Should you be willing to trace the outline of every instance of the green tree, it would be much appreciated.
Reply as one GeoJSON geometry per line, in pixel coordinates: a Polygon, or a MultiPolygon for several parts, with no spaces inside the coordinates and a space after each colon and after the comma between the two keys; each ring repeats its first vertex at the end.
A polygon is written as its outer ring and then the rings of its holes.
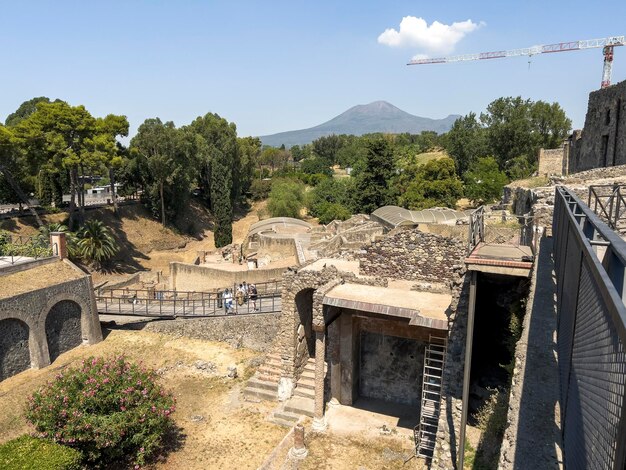
{"type": "Polygon", "coordinates": [[[118,250],[118,246],[107,227],[99,220],[92,219],[86,222],[78,234],[77,247],[80,257],[91,262],[95,262],[98,269],[113,257],[118,250]]]}
{"type": "Polygon", "coordinates": [[[323,174],[328,176],[332,176],[332,170],[328,165],[326,161],[318,157],[314,157],[312,158],[308,158],[302,161],[300,166],[300,170],[304,173],[309,174],[323,174]]]}
{"type": "Polygon", "coordinates": [[[489,203],[500,198],[503,188],[508,182],[506,174],[499,170],[497,161],[491,157],[480,158],[473,164],[465,175],[465,195],[474,203],[478,204],[489,203]]]}
{"type": "MultiPolygon", "coordinates": [[[[12,127],[15,126],[35,112],[39,103],[49,103],[52,101],[47,97],[41,96],[43,97],[36,97],[22,103],[17,110],[13,113],[9,114],[5,121],[5,125],[8,127],[12,127]]],[[[56,99],[54,103],[62,102],[62,100],[56,99]]]]}
{"type": "Polygon", "coordinates": [[[351,213],[349,209],[351,202],[351,182],[346,179],[325,178],[310,192],[307,201],[307,206],[311,215],[322,219],[322,213],[328,210],[329,204],[339,205],[345,208],[348,213],[348,218],[351,213]]]}
{"type": "Polygon", "coordinates": [[[172,185],[172,192],[187,192],[189,188],[173,187],[177,172],[184,170],[177,165],[176,156],[176,129],[172,122],[163,123],[159,118],[145,120],[139,128],[137,133],[131,142],[131,148],[145,158],[146,165],[149,173],[148,182],[150,186],[145,197],[147,202],[154,211],[155,207],[154,197],[157,193],[161,208],[155,212],[160,215],[162,226],[166,225],[166,207],[173,205],[171,200],[166,199],[166,190],[172,185]]]}
{"type": "Polygon", "coordinates": [[[304,184],[297,180],[287,179],[277,179],[272,182],[272,186],[269,197],[268,205],[268,209],[272,217],[285,217],[300,218],[302,209],[304,206],[304,184]]]}
{"type": "Polygon", "coordinates": [[[129,126],[127,117],[109,114],[104,118],[96,120],[96,134],[92,140],[93,151],[95,159],[101,162],[108,172],[112,200],[115,214],[118,210],[116,188],[115,186],[116,180],[115,176],[116,170],[120,169],[123,163],[122,154],[123,150],[120,143],[115,139],[128,136],[129,126]]]}
{"type": "Polygon", "coordinates": [[[39,227],[44,226],[36,211],[29,202],[28,197],[23,188],[23,181],[26,175],[26,170],[27,166],[24,160],[24,155],[21,151],[18,140],[12,130],[4,126],[0,125],[0,201],[13,204],[16,203],[28,205],[30,211],[39,227]]]}
{"type": "Polygon", "coordinates": [[[357,175],[355,197],[357,205],[357,212],[371,213],[378,208],[387,205],[391,202],[391,193],[388,186],[388,182],[392,177],[394,170],[394,161],[392,149],[387,139],[380,137],[367,139],[365,146],[365,168],[357,175]]]}
{"type": "Polygon", "coordinates": [[[518,171],[522,168],[528,168],[531,173],[536,166],[539,147],[556,148],[567,135],[571,126],[571,122],[557,103],[549,104],[541,101],[535,102],[518,97],[514,98],[509,97],[498,99],[489,104],[485,113],[481,114],[480,121],[486,128],[489,152],[497,159],[500,169],[506,169],[509,174],[513,174],[512,167],[518,171]],[[521,161],[522,157],[526,162],[521,161]]]}
{"type": "Polygon", "coordinates": [[[335,203],[330,203],[326,202],[319,206],[319,213],[318,217],[320,223],[324,224],[328,224],[334,220],[347,220],[352,215],[349,209],[341,204],[335,203]]]}
{"type": "Polygon", "coordinates": [[[260,157],[262,144],[259,138],[255,137],[246,137],[242,138],[237,138],[239,148],[240,160],[240,169],[239,173],[241,194],[246,194],[250,189],[254,175],[254,171],[258,164],[260,157]]]}
{"type": "Polygon", "coordinates": [[[456,176],[454,161],[450,158],[440,158],[442,159],[432,160],[423,165],[419,166],[415,172],[415,176],[411,180],[403,193],[398,197],[398,203],[402,206],[414,210],[419,210],[434,207],[445,207],[454,208],[458,199],[463,196],[463,186],[461,180],[456,176]]]}
{"type": "Polygon", "coordinates": [[[486,131],[477,120],[475,112],[470,114],[456,120],[447,135],[446,144],[446,149],[449,155],[453,158],[458,174],[463,175],[477,158],[484,156],[488,153],[488,147],[486,131]]]}
{"type": "Polygon", "coordinates": [[[30,174],[36,174],[46,163],[57,169],[65,168],[70,174],[70,228],[75,225],[75,208],[78,200],[79,218],[79,224],[84,220],[84,179],[78,175],[85,176],[85,170],[96,166],[93,151],[93,139],[96,133],[96,121],[83,106],[71,106],[64,102],[57,102],[51,103],[39,102],[36,111],[21,121],[13,128],[27,156],[26,161],[30,174]]]}
{"type": "Polygon", "coordinates": [[[335,165],[337,153],[342,146],[346,136],[333,135],[321,137],[313,141],[311,145],[314,154],[326,162],[327,166],[335,165]]]}
{"type": "Polygon", "coordinates": [[[234,123],[230,123],[216,114],[209,113],[202,117],[197,117],[189,127],[204,139],[203,150],[200,156],[201,173],[206,191],[210,198],[210,204],[211,210],[216,220],[214,235],[216,247],[221,247],[232,243],[232,232],[233,204],[236,191],[233,190],[233,169],[239,165],[239,148],[237,140],[236,127],[234,123]]]}

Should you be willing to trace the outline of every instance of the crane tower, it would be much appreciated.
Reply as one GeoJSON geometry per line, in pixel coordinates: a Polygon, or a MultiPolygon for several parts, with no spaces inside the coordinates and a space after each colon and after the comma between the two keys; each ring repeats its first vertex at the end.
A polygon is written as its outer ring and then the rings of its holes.
{"type": "Polygon", "coordinates": [[[611,76],[612,64],[614,56],[614,47],[626,45],[625,36],[613,36],[606,38],[565,42],[553,44],[532,46],[525,48],[502,51],[485,52],[479,53],[436,58],[418,59],[411,60],[407,65],[417,65],[446,63],[475,60],[481,60],[503,58],[519,56],[530,56],[541,54],[572,51],[596,48],[603,48],[604,63],[603,67],[601,87],[605,88],[609,86],[611,81],[611,76]]]}

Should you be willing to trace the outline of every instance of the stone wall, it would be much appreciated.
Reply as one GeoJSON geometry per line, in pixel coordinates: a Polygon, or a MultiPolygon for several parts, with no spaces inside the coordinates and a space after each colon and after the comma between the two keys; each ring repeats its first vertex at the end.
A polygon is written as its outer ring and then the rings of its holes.
{"type": "Polygon", "coordinates": [[[465,245],[459,240],[422,232],[417,229],[403,231],[376,242],[365,249],[365,253],[359,256],[360,269],[363,274],[379,276],[394,279],[417,280],[440,283],[450,282],[454,275],[453,265],[461,263],[466,254],[465,245]]]}
{"type": "Polygon", "coordinates": [[[564,145],[560,148],[554,149],[540,149],[538,159],[538,175],[560,175],[564,174],[564,162],[566,150],[564,145]]]}
{"type": "Polygon", "coordinates": [[[591,92],[589,96],[588,107],[583,130],[581,135],[576,134],[571,137],[569,143],[569,173],[574,173],[593,168],[604,167],[626,164],[626,80],[615,85],[591,92]]]}
{"type": "Polygon", "coordinates": [[[188,318],[167,321],[151,322],[145,325],[144,330],[171,335],[207,340],[225,342],[234,347],[242,347],[260,351],[267,351],[275,339],[279,328],[281,313],[264,313],[262,314],[236,315],[221,317],[192,319],[188,318]]]}
{"type": "Polygon", "coordinates": [[[29,349],[29,330],[27,324],[21,321],[13,318],[0,320],[0,381],[6,378],[28,369],[31,365],[29,349]]]}
{"type": "MultiPolygon", "coordinates": [[[[49,365],[58,355],[84,342],[91,344],[101,341],[102,337],[92,285],[91,277],[81,272],[82,277],[6,298],[0,299],[0,335],[3,339],[0,343],[0,381],[30,367],[39,368],[49,365]]],[[[79,270],[67,260],[57,261],[69,264],[74,269],[79,270]]]]}
{"type": "Polygon", "coordinates": [[[199,266],[191,264],[176,262],[170,262],[170,288],[182,291],[207,291],[227,287],[231,287],[234,283],[238,284],[244,281],[248,283],[262,283],[281,279],[283,272],[286,268],[258,269],[236,271],[228,271],[206,266],[199,266]]]}
{"type": "Polygon", "coordinates": [[[463,377],[465,354],[465,343],[467,332],[467,317],[469,302],[469,292],[470,276],[466,276],[466,269],[464,264],[456,266],[452,281],[452,302],[447,312],[449,325],[448,332],[447,351],[443,373],[439,421],[436,444],[431,469],[455,469],[458,456],[459,433],[461,421],[463,377]]]}

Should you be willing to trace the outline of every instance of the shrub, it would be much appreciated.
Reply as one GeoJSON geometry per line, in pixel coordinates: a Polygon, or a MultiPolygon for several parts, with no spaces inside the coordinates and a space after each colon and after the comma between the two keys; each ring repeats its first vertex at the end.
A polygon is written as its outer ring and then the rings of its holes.
{"type": "Polygon", "coordinates": [[[250,190],[252,197],[252,199],[256,201],[266,199],[269,195],[271,188],[272,180],[264,180],[256,179],[251,183],[250,190]]]}
{"type": "Polygon", "coordinates": [[[49,470],[77,470],[81,468],[82,455],[78,450],[58,444],[48,440],[39,439],[26,435],[20,437],[7,442],[0,446],[0,468],[7,470],[21,470],[26,469],[49,470]]]}
{"type": "Polygon", "coordinates": [[[88,462],[95,464],[114,461],[128,460],[137,465],[143,465],[149,457],[154,455],[162,444],[163,437],[172,428],[171,414],[174,410],[174,398],[156,383],[156,372],[147,370],[127,361],[123,356],[109,359],[89,357],[79,367],[58,375],[56,379],[29,396],[26,416],[42,438],[50,438],[59,443],[73,447],[81,451],[88,462]]]}
{"type": "Polygon", "coordinates": [[[299,218],[302,209],[304,205],[304,184],[297,180],[285,179],[278,179],[273,182],[271,191],[269,196],[268,209],[272,217],[284,217],[299,218]]]}
{"type": "Polygon", "coordinates": [[[350,211],[344,206],[338,203],[331,203],[325,202],[320,205],[319,210],[319,222],[326,225],[334,220],[347,220],[352,215],[350,211]]]}

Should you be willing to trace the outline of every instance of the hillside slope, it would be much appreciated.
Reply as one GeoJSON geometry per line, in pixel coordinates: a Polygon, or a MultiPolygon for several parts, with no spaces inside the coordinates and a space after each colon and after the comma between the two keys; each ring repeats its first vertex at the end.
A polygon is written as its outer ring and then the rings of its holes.
{"type": "Polygon", "coordinates": [[[357,105],[328,121],[312,128],[285,132],[260,137],[264,145],[279,146],[283,144],[287,146],[307,144],[320,137],[335,134],[345,134],[360,135],[377,132],[390,133],[410,133],[417,134],[423,131],[434,131],[438,133],[447,132],[459,115],[450,115],[443,119],[431,119],[410,114],[385,101],[377,101],[366,105],[357,105]]]}

